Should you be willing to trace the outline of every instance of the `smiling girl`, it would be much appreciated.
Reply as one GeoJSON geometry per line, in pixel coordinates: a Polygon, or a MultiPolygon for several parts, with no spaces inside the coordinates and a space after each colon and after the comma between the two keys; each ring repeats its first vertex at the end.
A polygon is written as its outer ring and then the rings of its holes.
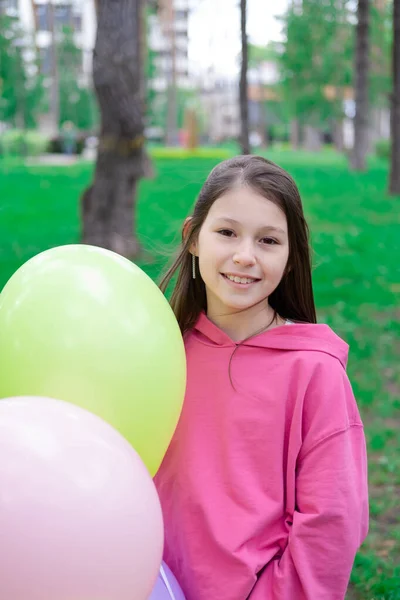
{"type": "Polygon", "coordinates": [[[186,397],[179,424],[155,481],[163,508],[165,523],[165,559],[180,582],[188,600],[343,600],[356,552],[368,532],[367,464],[363,426],[346,372],[348,346],[328,326],[316,323],[308,233],[299,193],[293,179],[278,166],[258,156],[240,156],[220,163],[210,174],[201,191],[192,215],[184,222],[182,248],[161,284],[164,291],[176,273],[177,278],[170,302],[185,338],[188,372],[186,397]]]}

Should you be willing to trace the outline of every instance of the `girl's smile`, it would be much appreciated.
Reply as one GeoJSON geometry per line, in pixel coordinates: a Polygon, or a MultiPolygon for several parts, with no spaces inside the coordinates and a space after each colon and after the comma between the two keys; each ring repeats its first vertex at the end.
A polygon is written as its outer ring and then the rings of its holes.
{"type": "Polygon", "coordinates": [[[234,285],[239,286],[239,288],[246,288],[255,283],[259,282],[261,280],[258,278],[250,277],[243,274],[225,273],[221,273],[225,280],[234,285]]]}

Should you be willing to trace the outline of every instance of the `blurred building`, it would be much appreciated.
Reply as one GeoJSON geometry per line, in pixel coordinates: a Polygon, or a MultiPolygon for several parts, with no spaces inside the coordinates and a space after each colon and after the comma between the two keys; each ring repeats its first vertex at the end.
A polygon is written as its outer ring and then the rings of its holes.
{"type": "Polygon", "coordinates": [[[11,16],[17,16],[18,14],[18,4],[19,4],[18,0],[0,0],[0,14],[7,14],[11,16]]]}
{"type": "Polygon", "coordinates": [[[32,35],[35,48],[38,54],[40,68],[44,76],[51,78],[52,74],[53,52],[53,35],[57,41],[57,33],[64,28],[69,28],[73,33],[75,44],[82,54],[79,77],[81,83],[88,83],[91,75],[92,61],[92,53],[95,41],[96,25],[96,20],[94,0],[31,0],[0,0],[0,11],[18,19],[23,29],[28,35],[32,35]]]}
{"type": "Polygon", "coordinates": [[[190,0],[158,0],[154,12],[150,15],[148,24],[149,28],[148,39],[149,47],[155,54],[156,75],[150,83],[154,90],[159,92],[166,91],[172,85],[182,88],[187,88],[191,86],[188,55],[189,39],[189,16],[190,0]]]}
{"type": "MultiPolygon", "coordinates": [[[[158,138],[163,139],[169,145],[175,145],[179,143],[179,114],[182,109],[182,94],[193,87],[189,65],[189,17],[192,0],[146,0],[150,8],[147,21],[147,40],[152,66],[152,73],[146,83],[147,88],[154,96],[152,103],[153,114],[165,114],[165,120],[156,127],[158,138]]],[[[146,135],[151,137],[154,127],[146,129],[146,135]]]]}
{"type": "Polygon", "coordinates": [[[211,71],[201,84],[201,90],[200,94],[202,107],[205,119],[207,134],[211,142],[216,143],[238,138],[240,133],[239,87],[236,81],[213,76],[211,71]]]}
{"type": "Polygon", "coordinates": [[[50,112],[39,119],[39,127],[49,133],[58,131],[59,81],[60,69],[68,69],[69,65],[61,64],[58,48],[61,38],[61,32],[68,31],[75,46],[73,72],[79,87],[85,87],[91,85],[92,55],[95,41],[96,27],[95,0],[0,0],[0,10],[17,19],[30,42],[30,46],[36,54],[38,66],[44,78],[44,82],[49,91],[49,98],[50,112]]]}
{"type": "MultiPolygon", "coordinates": [[[[240,134],[240,126],[239,85],[237,78],[224,78],[214,73],[212,69],[202,77],[199,86],[201,90],[201,104],[206,117],[207,129],[210,140],[215,143],[238,138],[240,134]]],[[[254,138],[257,133],[263,140],[267,124],[265,120],[265,103],[269,100],[277,100],[275,87],[280,78],[276,61],[270,60],[261,62],[258,69],[250,69],[248,73],[248,104],[250,133],[254,138]]]]}
{"type": "Polygon", "coordinates": [[[4,4],[8,5],[8,11],[18,16],[22,26],[29,33],[33,33],[35,45],[39,56],[41,70],[45,76],[52,77],[53,36],[57,37],[57,33],[64,28],[69,28],[73,33],[76,46],[82,51],[82,67],[80,75],[82,82],[87,81],[91,72],[91,57],[95,39],[96,22],[94,0],[42,0],[0,0],[4,4]]]}

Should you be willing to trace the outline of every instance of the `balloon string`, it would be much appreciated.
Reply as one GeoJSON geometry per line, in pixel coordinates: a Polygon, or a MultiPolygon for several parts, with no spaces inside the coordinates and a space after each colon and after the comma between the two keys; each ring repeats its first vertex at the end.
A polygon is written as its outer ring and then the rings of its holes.
{"type": "Polygon", "coordinates": [[[176,600],[176,598],[167,578],[166,572],[165,571],[163,565],[161,565],[160,568],[160,572],[164,583],[169,593],[171,600],[176,600]]]}

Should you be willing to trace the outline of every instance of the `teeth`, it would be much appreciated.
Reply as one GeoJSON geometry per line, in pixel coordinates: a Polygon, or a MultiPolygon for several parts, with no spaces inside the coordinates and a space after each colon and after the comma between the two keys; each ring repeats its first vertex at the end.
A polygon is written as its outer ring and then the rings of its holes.
{"type": "Polygon", "coordinates": [[[255,279],[249,278],[242,278],[237,276],[227,275],[226,276],[227,278],[232,281],[237,283],[246,284],[252,283],[256,280],[255,279]]]}

